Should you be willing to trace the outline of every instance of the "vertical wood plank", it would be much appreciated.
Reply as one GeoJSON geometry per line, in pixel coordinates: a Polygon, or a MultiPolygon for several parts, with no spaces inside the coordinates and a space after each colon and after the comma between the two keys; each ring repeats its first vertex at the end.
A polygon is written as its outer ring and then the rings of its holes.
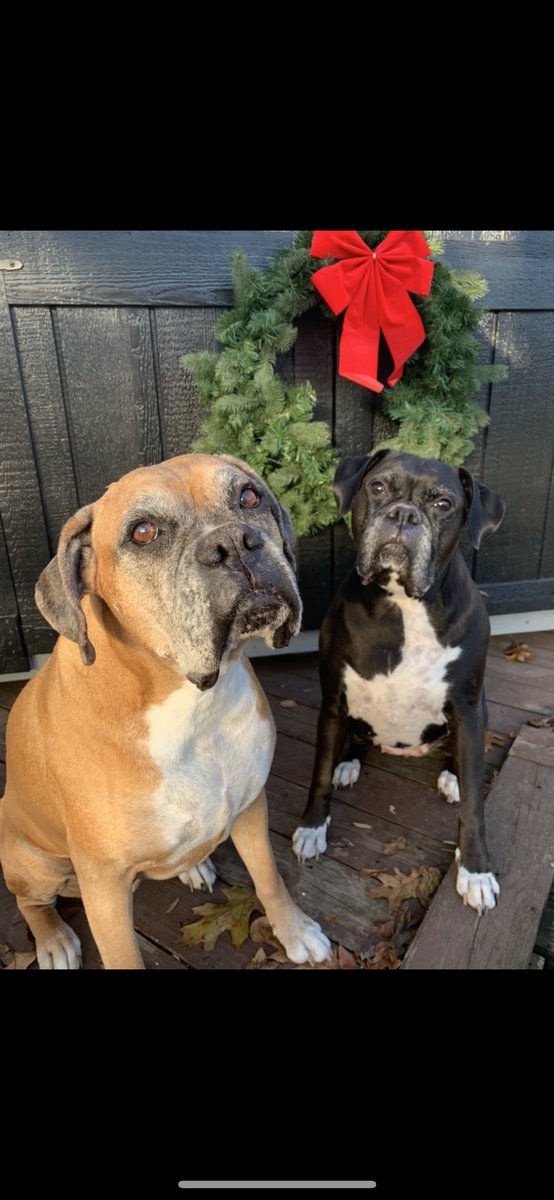
{"type": "MultiPolygon", "coordinates": [[[[334,322],[324,317],[319,309],[314,309],[304,315],[300,324],[297,340],[293,349],[295,384],[309,379],[317,394],[317,402],[314,412],[314,419],[327,421],[332,430],[333,422],[334,390],[334,322]]],[[[309,630],[318,628],[329,605],[333,593],[332,570],[332,529],[325,529],[314,537],[300,539],[298,547],[298,582],[304,605],[303,628],[309,630]]]]}
{"type": "Polygon", "coordinates": [[[498,582],[537,578],[543,541],[554,438],[554,408],[551,397],[551,384],[554,366],[554,313],[500,313],[498,320],[497,359],[508,364],[509,376],[505,381],[493,384],[491,396],[491,423],[487,432],[484,481],[507,500],[507,512],[502,526],[482,547],[478,556],[476,577],[479,582],[493,581],[498,582]]]}
{"type": "Polygon", "coordinates": [[[147,309],[129,308],[71,308],[56,310],[55,323],[70,434],[73,451],[79,503],[84,504],[96,500],[107,485],[133,468],[154,463],[161,460],[161,443],[149,316],[147,309]]]}
{"type": "Polygon", "coordinates": [[[12,581],[5,538],[1,518],[0,521],[0,672],[25,671],[30,667],[26,652],[19,619],[15,593],[12,581]]]}
{"type": "Polygon", "coordinates": [[[24,628],[29,630],[30,649],[35,649],[32,629],[41,628],[42,621],[34,602],[34,587],[40,571],[49,557],[49,549],[30,433],[9,308],[7,303],[2,272],[0,273],[0,393],[2,408],[2,453],[0,459],[0,508],[18,608],[24,628]]]}
{"type": "Polygon", "coordinates": [[[12,310],[30,425],[35,452],[37,470],[44,506],[51,555],[55,554],[60,532],[63,524],[79,506],[55,342],[50,309],[29,307],[12,310]]]}
{"type": "Polygon", "coordinates": [[[160,419],[163,457],[167,458],[189,452],[206,412],[198,400],[196,387],[192,374],[181,366],[181,357],[186,354],[206,350],[213,351],[215,347],[213,325],[222,310],[213,308],[159,308],[151,310],[156,366],[158,378],[160,419]]]}

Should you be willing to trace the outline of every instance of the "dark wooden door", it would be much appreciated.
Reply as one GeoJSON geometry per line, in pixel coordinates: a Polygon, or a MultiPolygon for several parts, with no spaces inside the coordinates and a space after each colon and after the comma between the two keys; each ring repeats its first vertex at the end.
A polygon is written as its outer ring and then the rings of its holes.
{"type": "MultiPolygon", "coordinates": [[[[50,650],[56,637],[33,605],[35,580],[55,550],[61,526],[76,508],[98,497],[107,484],[131,468],[188,451],[202,419],[192,380],[179,366],[182,353],[213,346],[213,324],[221,308],[231,303],[229,254],[237,245],[247,249],[253,264],[263,266],[274,249],[290,243],[290,233],[238,231],[11,231],[0,233],[0,261],[23,263],[21,270],[0,269],[0,672],[26,670],[30,655],[50,650]]],[[[554,345],[553,232],[482,235],[479,231],[446,233],[448,262],[483,272],[492,284],[482,322],[483,355],[510,364],[509,381],[490,388],[481,400],[492,413],[492,426],[482,435],[470,466],[508,500],[508,514],[503,529],[480,553],[475,575],[488,594],[491,613],[554,607],[554,571],[552,477],[554,410],[550,396],[554,345]]],[[[365,451],[388,430],[378,407],[364,390],[335,376],[337,326],[316,311],[302,319],[297,345],[281,366],[289,380],[311,379],[318,394],[316,415],[329,420],[337,446],[345,453],[365,451]]],[[[305,628],[317,628],[351,551],[343,527],[300,543],[300,582],[305,604],[305,628]]]]}

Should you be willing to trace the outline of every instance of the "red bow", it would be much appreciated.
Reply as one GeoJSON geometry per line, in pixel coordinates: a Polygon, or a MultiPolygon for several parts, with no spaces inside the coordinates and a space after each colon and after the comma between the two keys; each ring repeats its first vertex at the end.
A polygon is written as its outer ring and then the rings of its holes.
{"type": "Polygon", "coordinates": [[[315,231],[310,252],[313,257],[340,257],[342,261],[316,271],[311,280],[335,315],[346,308],[340,350],[339,373],[378,393],[384,386],[377,380],[379,335],[382,330],[393,359],[394,369],[386,382],[392,387],[402,376],[404,364],[426,337],[422,321],[408,293],[428,295],[431,287],[434,265],[423,257],[431,252],[421,231],[391,231],[375,250],[371,250],[355,231],[315,231]]]}

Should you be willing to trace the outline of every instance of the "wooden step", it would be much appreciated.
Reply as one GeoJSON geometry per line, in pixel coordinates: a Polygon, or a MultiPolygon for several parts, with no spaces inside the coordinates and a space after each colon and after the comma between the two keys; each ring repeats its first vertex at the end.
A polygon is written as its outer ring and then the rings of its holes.
{"type": "Polygon", "coordinates": [[[481,916],[462,904],[455,890],[456,866],[452,866],[445,877],[407,954],[401,969],[526,969],[535,945],[540,920],[554,877],[554,729],[524,726],[512,746],[508,756],[491,789],[486,805],[487,834],[492,864],[500,885],[500,897],[496,909],[481,916]]]}

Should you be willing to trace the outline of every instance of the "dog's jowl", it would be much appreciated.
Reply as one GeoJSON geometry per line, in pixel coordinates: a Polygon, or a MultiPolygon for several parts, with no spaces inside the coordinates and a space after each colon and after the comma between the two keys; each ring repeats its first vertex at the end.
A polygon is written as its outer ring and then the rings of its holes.
{"type": "Polygon", "coordinates": [[[341,514],[352,510],[352,525],[357,554],[356,563],[339,590],[323,622],[320,639],[320,673],[323,697],[318,726],[316,755],[308,805],[292,844],[301,861],[325,851],[332,788],[353,785],[360,775],[362,744],[373,743],[385,754],[423,756],[449,739],[454,769],[441,771],[437,788],[448,802],[460,802],[457,890],[467,904],[481,912],[494,906],[500,888],[490,869],[485,837],[483,803],[485,704],[483,679],[490,624],[485,605],[458,549],[458,538],[465,523],[474,549],[501,524],[504,502],[465,470],[406,454],[383,450],[371,456],[346,458],[338,467],[333,487],[341,514]]]}
{"type": "Polygon", "coordinates": [[[277,872],[269,840],[264,787],[272,760],[275,732],[269,707],[243,652],[246,639],[258,633],[274,646],[284,646],[300,627],[301,605],[294,572],[291,520],[264,483],[244,462],[224,456],[186,455],[124,475],[95,503],[80,510],[63,527],[56,558],[44,569],[37,587],[37,606],[60,635],[51,659],[21,693],[7,723],[7,788],[0,810],[0,856],[6,880],[36,940],[40,968],[76,969],[80,960],[79,940],[55,910],[57,895],[81,895],[105,968],[141,968],[143,964],[133,927],[132,890],[137,875],[163,879],[178,875],[186,885],[211,887],[216,876],[208,855],[229,833],[249,871],[271,925],[294,962],[325,960],[331,949],[321,929],[294,904],[277,872]]]}

